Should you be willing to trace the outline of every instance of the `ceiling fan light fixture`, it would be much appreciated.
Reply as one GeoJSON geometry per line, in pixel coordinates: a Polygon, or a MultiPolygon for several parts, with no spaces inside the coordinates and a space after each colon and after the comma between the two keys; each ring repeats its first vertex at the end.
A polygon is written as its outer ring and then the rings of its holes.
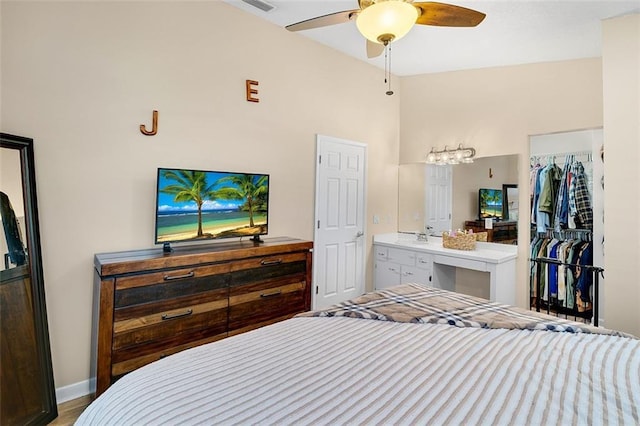
{"type": "Polygon", "coordinates": [[[381,0],[367,7],[359,13],[356,22],[357,28],[364,37],[373,42],[383,44],[399,39],[406,35],[416,22],[418,15],[418,9],[413,5],[402,0],[381,0]]]}

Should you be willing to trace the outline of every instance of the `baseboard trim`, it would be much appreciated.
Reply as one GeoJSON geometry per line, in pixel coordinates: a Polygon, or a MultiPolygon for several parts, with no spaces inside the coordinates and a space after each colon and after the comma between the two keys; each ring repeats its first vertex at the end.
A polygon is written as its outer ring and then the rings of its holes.
{"type": "Polygon", "coordinates": [[[94,393],[96,388],[95,383],[95,379],[89,379],[84,381],[65,386],[64,387],[56,388],[56,400],[57,404],[59,404],[94,393]]]}

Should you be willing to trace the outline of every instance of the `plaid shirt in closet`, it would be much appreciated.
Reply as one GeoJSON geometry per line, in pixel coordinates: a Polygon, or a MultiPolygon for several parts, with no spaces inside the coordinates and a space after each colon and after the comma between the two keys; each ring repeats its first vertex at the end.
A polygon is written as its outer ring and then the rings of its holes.
{"type": "Polygon", "coordinates": [[[569,205],[570,213],[574,219],[578,228],[587,229],[592,229],[593,225],[593,213],[591,205],[591,196],[589,192],[583,166],[581,162],[574,163],[572,173],[574,175],[570,185],[569,196],[569,205]]]}

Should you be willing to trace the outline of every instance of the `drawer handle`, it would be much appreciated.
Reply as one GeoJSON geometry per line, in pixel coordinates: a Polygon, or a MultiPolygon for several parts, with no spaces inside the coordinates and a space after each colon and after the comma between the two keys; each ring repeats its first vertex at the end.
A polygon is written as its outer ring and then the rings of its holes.
{"type": "Polygon", "coordinates": [[[190,278],[194,276],[195,275],[194,271],[191,271],[185,274],[172,276],[170,275],[164,275],[163,279],[166,281],[181,279],[190,278]]]}
{"type": "Polygon", "coordinates": [[[264,293],[260,294],[260,296],[261,298],[265,298],[277,296],[281,294],[282,292],[279,288],[277,291],[270,293],[264,293]]]}
{"type": "Polygon", "coordinates": [[[187,316],[191,315],[193,312],[192,308],[187,310],[187,311],[181,313],[173,314],[163,314],[161,318],[162,318],[163,322],[165,320],[169,320],[187,316]]]}
{"type": "Polygon", "coordinates": [[[266,266],[281,264],[283,262],[282,259],[276,259],[274,260],[261,260],[261,265],[266,266]]]}

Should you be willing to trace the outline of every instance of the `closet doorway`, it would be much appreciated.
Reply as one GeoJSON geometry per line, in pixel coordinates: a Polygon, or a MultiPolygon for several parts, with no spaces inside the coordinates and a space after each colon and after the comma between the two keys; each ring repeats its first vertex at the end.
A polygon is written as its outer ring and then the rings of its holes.
{"type": "MultiPolygon", "coordinates": [[[[579,263],[588,261],[592,266],[604,267],[604,153],[603,128],[591,129],[530,136],[530,192],[531,226],[530,251],[531,257],[542,256],[556,258],[561,249],[574,241],[574,248],[580,248],[584,251],[590,251],[589,256],[579,259],[577,252],[573,258],[579,263]],[[553,188],[549,196],[545,195],[541,196],[541,186],[553,188]],[[547,176],[553,176],[554,185],[548,185],[547,176]],[[539,252],[541,240],[545,240],[546,248],[539,252]],[[541,179],[541,170],[546,170],[549,174],[541,179]],[[555,170],[555,176],[550,170],[555,170]]],[[[570,283],[563,280],[556,282],[558,271],[552,268],[551,273],[554,279],[545,278],[540,286],[539,295],[543,302],[557,304],[571,309],[583,303],[578,299],[572,300],[570,283]]],[[[604,327],[606,314],[603,309],[604,280],[601,275],[598,296],[598,324],[604,327]]],[[[529,282],[533,282],[534,270],[530,268],[531,276],[529,282]]],[[[561,268],[560,273],[572,273],[561,268]]],[[[593,286],[590,295],[593,301],[593,286]]],[[[569,251],[564,251],[563,256],[567,255],[569,251]]],[[[532,299],[539,296],[532,294],[532,299]]],[[[584,312],[584,305],[579,309],[584,312]]],[[[532,293],[535,286],[531,286],[532,293]]]]}

